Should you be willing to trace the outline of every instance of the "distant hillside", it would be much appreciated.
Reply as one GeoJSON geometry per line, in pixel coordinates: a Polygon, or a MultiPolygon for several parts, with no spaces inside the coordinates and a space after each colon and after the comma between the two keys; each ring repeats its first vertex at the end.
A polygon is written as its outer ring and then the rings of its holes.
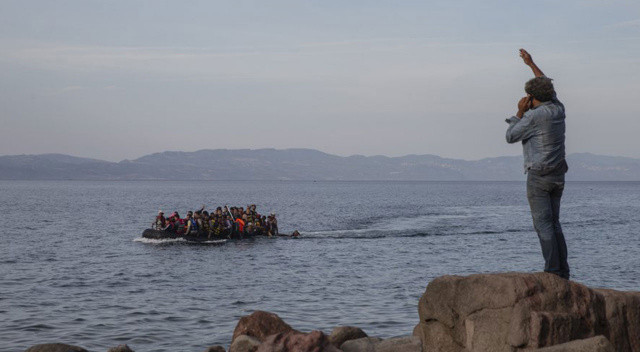
{"type": "MultiPolygon", "coordinates": [[[[410,155],[399,157],[373,156],[356,156],[342,157],[308,149],[222,150],[202,150],[194,152],[166,152],[147,155],[137,159],[113,162],[55,154],[0,156],[0,179],[7,180],[400,180],[404,181],[423,180],[429,181],[494,180],[523,180],[522,157],[516,156],[490,158],[474,161],[442,158],[434,155],[410,155]]],[[[568,155],[570,170],[567,179],[572,180],[597,181],[640,181],[640,159],[604,156],[583,153],[568,155]]]]}

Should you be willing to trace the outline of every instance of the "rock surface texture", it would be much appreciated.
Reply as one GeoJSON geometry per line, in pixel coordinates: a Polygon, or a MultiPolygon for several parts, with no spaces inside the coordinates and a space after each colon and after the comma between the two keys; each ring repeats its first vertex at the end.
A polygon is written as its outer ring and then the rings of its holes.
{"type": "Polygon", "coordinates": [[[47,344],[43,344],[35,345],[27,349],[25,352],[88,352],[87,350],[81,347],[60,343],[49,343],[47,344]]]}
{"type": "Polygon", "coordinates": [[[422,352],[422,345],[420,339],[415,336],[407,336],[405,337],[397,337],[384,340],[370,337],[351,340],[347,341],[340,347],[343,352],[422,352]]]}
{"type": "Polygon", "coordinates": [[[413,336],[408,336],[406,337],[398,337],[394,338],[386,339],[375,345],[375,352],[421,352],[422,350],[421,340],[417,337],[413,336]]]}
{"type": "Polygon", "coordinates": [[[217,345],[213,346],[211,346],[206,349],[205,352],[226,352],[226,349],[224,347],[217,345]]]}
{"type": "Polygon", "coordinates": [[[267,336],[275,334],[287,332],[294,329],[286,323],[277,315],[273,313],[262,311],[256,311],[251,314],[240,319],[233,333],[232,342],[240,335],[246,335],[257,338],[258,340],[263,341],[267,336]]]}
{"type": "Polygon", "coordinates": [[[375,352],[375,346],[383,340],[376,337],[365,337],[363,338],[355,339],[347,341],[342,344],[340,348],[343,352],[375,352]]]}
{"type": "Polygon", "coordinates": [[[437,278],[430,282],[419,303],[420,324],[416,331],[420,338],[425,352],[508,351],[528,350],[561,344],[576,340],[603,335],[611,342],[615,350],[621,352],[640,352],[640,293],[592,289],[580,284],[565,280],[549,273],[504,273],[465,276],[445,276],[437,278]]]}
{"type": "Polygon", "coordinates": [[[246,335],[241,335],[236,337],[232,343],[229,348],[229,352],[255,352],[261,343],[261,341],[254,337],[246,335]]]}
{"type": "Polygon", "coordinates": [[[338,347],[342,345],[345,341],[361,338],[368,336],[363,330],[357,327],[349,326],[341,326],[333,329],[329,336],[329,340],[333,345],[338,347]]]}
{"type": "Polygon", "coordinates": [[[269,336],[258,348],[256,352],[340,352],[340,350],[331,344],[327,336],[322,331],[313,331],[309,333],[302,333],[291,329],[290,331],[269,336]]]}
{"type": "Polygon", "coordinates": [[[605,337],[600,335],[600,336],[579,340],[575,340],[570,342],[552,346],[536,350],[538,352],[616,352],[612,344],[605,337]]]}

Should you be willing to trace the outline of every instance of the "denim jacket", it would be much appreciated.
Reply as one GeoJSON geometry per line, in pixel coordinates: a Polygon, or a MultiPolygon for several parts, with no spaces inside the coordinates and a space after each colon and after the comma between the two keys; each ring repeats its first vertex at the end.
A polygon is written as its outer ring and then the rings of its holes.
{"type": "Polygon", "coordinates": [[[514,143],[522,141],[523,148],[525,173],[530,173],[538,175],[544,175],[552,173],[565,173],[568,169],[565,159],[565,107],[554,95],[553,99],[527,111],[521,119],[514,115],[505,121],[510,125],[506,132],[506,139],[508,143],[514,143]]]}

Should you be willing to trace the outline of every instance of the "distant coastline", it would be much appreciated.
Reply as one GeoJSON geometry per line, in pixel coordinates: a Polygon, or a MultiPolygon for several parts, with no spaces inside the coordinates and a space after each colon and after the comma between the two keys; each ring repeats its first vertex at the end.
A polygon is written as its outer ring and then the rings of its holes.
{"type": "MultiPolygon", "coordinates": [[[[397,157],[355,155],[346,157],[337,156],[310,149],[235,149],[220,149],[189,152],[177,152],[171,151],[146,155],[134,160],[115,162],[57,154],[21,155],[0,156],[0,180],[184,180],[188,181],[205,180],[248,180],[351,181],[520,181],[525,179],[521,156],[509,156],[489,158],[472,161],[439,157],[435,155],[409,155],[397,157]]],[[[566,180],[573,181],[640,181],[640,159],[582,153],[567,155],[570,170],[566,180]]]]}

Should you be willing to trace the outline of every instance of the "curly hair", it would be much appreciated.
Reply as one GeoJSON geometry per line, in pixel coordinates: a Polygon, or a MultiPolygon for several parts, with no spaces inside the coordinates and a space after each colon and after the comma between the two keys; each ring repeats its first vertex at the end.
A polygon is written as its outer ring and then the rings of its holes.
{"type": "Polygon", "coordinates": [[[551,100],[555,95],[555,91],[553,86],[552,79],[542,76],[531,79],[525,83],[525,93],[529,94],[539,101],[543,102],[551,100]]]}

